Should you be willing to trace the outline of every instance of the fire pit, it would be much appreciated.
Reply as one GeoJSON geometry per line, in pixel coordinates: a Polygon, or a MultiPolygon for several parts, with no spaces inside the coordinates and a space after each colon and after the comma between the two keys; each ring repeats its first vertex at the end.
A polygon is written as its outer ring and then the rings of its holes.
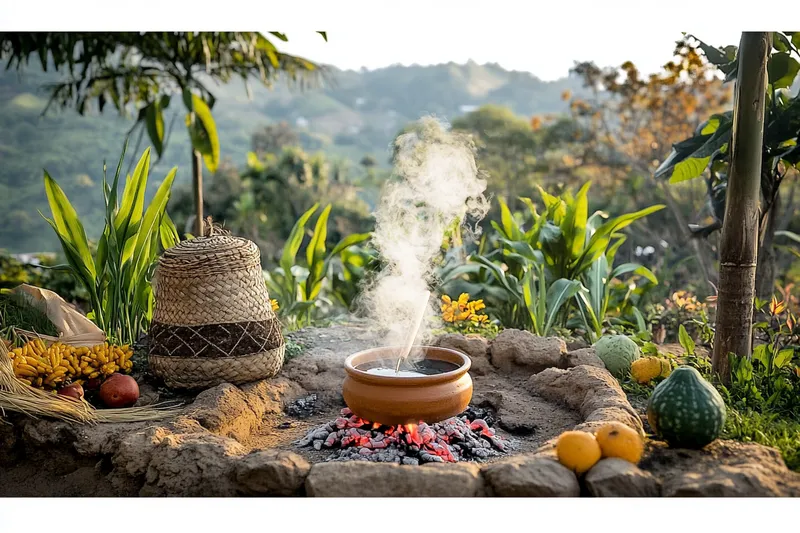
{"type": "Polygon", "coordinates": [[[295,444],[300,447],[313,446],[316,450],[329,449],[334,451],[327,461],[340,461],[353,460],[416,465],[433,462],[458,462],[468,460],[479,461],[500,455],[513,449],[513,442],[496,435],[489,423],[494,419],[492,413],[484,409],[471,407],[459,416],[429,425],[423,422],[389,426],[361,419],[348,408],[342,409],[340,416],[333,421],[314,428],[295,444]]]}
{"type": "Polygon", "coordinates": [[[473,391],[472,380],[468,373],[471,363],[469,358],[461,353],[447,348],[418,346],[415,351],[422,350],[422,358],[412,365],[406,365],[396,375],[393,363],[397,360],[398,348],[384,347],[370,349],[349,356],[344,363],[347,375],[343,385],[344,401],[353,413],[361,419],[390,426],[410,424],[418,424],[421,420],[430,423],[439,422],[462,413],[468,407],[473,391]]]}

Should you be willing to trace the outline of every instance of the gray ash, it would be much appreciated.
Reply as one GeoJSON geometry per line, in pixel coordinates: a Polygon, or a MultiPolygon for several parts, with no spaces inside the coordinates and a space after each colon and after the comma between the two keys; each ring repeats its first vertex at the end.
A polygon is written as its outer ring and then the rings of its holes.
{"type": "Polygon", "coordinates": [[[313,446],[315,450],[329,449],[333,452],[328,461],[362,460],[378,462],[391,462],[411,465],[432,462],[480,461],[509,452],[513,443],[496,434],[489,423],[481,415],[493,417],[491,412],[485,409],[470,407],[462,415],[432,424],[388,426],[366,421],[353,414],[348,408],[342,409],[340,417],[333,421],[314,428],[302,439],[296,442],[298,447],[313,446]]]}
{"type": "Polygon", "coordinates": [[[286,406],[286,412],[293,417],[301,419],[309,417],[318,413],[317,403],[318,398],[316,394],[310,394],[310,395],[296,400],[286,406]]]}

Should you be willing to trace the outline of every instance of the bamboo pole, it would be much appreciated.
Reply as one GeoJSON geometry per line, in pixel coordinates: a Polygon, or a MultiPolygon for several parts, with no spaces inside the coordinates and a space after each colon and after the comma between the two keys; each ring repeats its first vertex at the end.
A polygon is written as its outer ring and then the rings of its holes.
{"type": "Polygon", "coordinates": [[[731,149],[731,160],[724,221],[720,244],[720,269],[717,317],[712,364],[713,370],[725,385],[730,382],[729,354],[751,356],[753,307],[758,250],[758,234],[760,183],[767,74],[767,62],[771,39],[771,32],[744,32],[740,40],[738,71],[735,95],[731,149]]]}

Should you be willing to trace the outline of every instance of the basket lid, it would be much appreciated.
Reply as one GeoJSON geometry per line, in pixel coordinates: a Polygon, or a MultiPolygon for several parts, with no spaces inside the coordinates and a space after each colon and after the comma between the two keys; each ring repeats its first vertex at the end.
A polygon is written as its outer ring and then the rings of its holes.
{"type": "Polygon", "coordinates": [[[199,237],[181,242],[177,245],[165,251],[159,259],[158,265],[161,272],[184,272],[198,270],[208,273],[218,272],[223,273],[241,269],[247,269],[261,266],[259,249],[255,243],[247,239],[226,235],[214,235],[205,237],[199,237]]]}

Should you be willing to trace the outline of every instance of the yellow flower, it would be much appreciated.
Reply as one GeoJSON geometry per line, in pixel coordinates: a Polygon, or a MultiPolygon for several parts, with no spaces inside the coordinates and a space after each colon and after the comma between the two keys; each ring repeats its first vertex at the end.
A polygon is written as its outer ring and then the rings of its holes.
{"type": "Polygon", "coordinates": [[[275,299],[271,299],[270,302],[273,312],[274,312],[278,311],[279,307],[278,301],[275,299]]]}
{"type": "Polygon", "coordinates": [[[459,296],[458,301],[458,307],[462,309],[466,307],[468,303],[469,297],[468,293],[463,293],[459,296]]]}
{"type": "MultiPolygon", "coordinates": [[[[452,300],[451,299],[448,295],[443,295],[442,297],[442,301],[446,304],[451,304],[452,300]]],[[[444,306],[441,307],[444,309],[444,306]]]]}
{"type": "Polygon", "coordinates": [[[475,300],[477,301],[470,302],[469,307],[470,310],[474,313],[483,309],[486,307],[483,301],[484,300],[475,300]]]}

